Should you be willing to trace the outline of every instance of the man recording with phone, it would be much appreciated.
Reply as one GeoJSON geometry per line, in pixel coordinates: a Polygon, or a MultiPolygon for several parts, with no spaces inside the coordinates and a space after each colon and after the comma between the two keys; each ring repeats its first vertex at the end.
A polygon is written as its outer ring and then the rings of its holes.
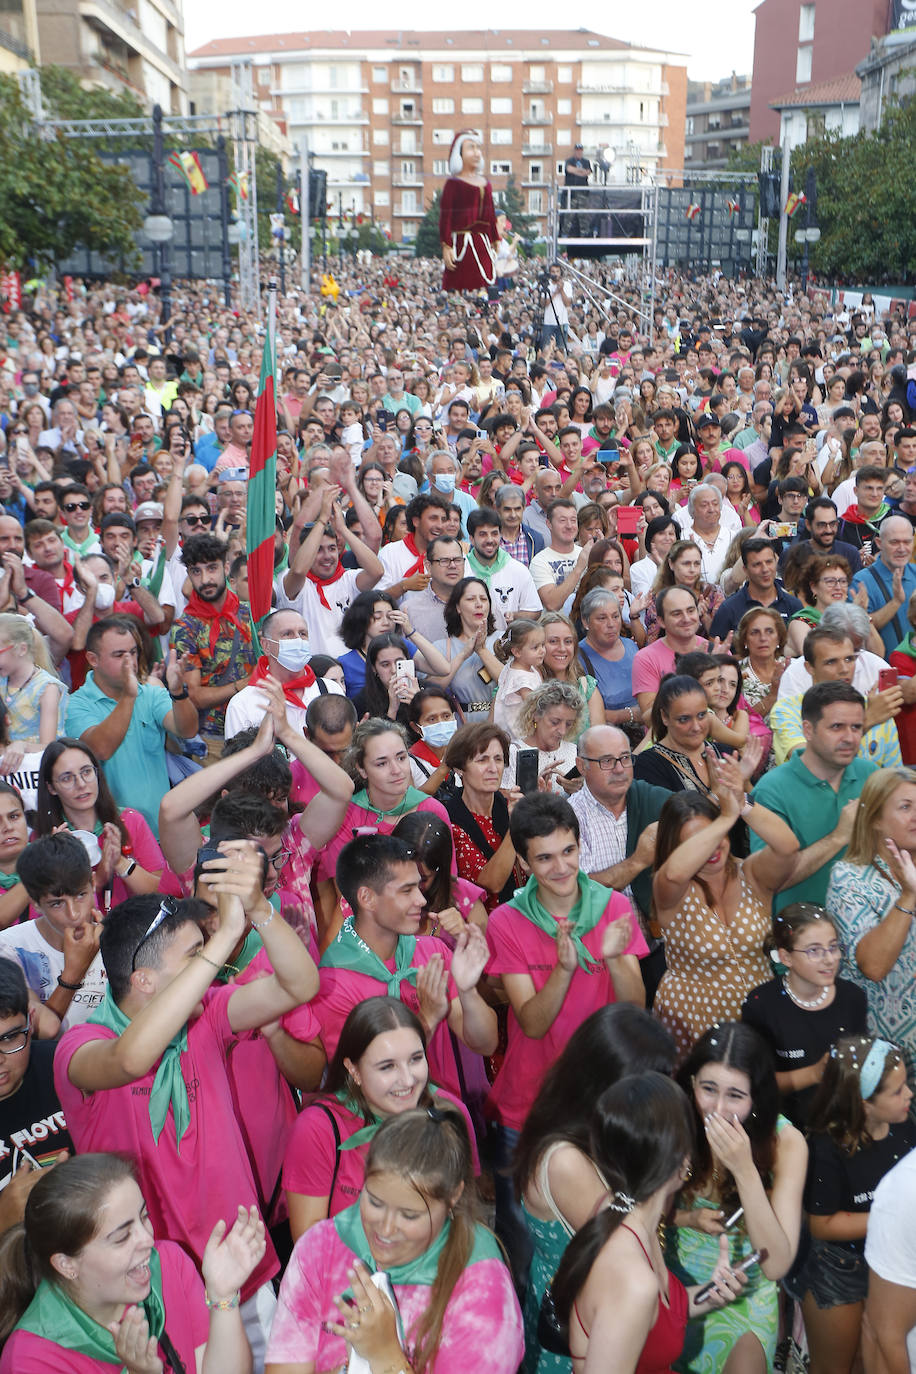
{"type": "Polygon", "coordinates": [[[541,336],[541,345],[542,349],[551,338],[564,353],[567,346],[569,319],[568,307],[573,298],[572,286],[568,281],[564,281],[560,262],[553,262],[550,267],[547,280],[545,284],[546,300],[541,336]]]}

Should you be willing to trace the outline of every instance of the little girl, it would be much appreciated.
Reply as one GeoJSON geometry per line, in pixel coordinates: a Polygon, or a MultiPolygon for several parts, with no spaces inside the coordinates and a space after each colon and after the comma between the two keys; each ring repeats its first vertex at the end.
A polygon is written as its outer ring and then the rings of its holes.
{"type": "Polygon", "coordinates": [[[811,1234],[811,1246],[800,1274],[792,1285],[800,1291],[810,1355],[809,1374],[851,1374],[859,1345],[863,1308],[868,1289],[868,1267],[863,1253],[870,1207],[878,1182],[916,1145],[916,1129],[907,1116],[913,1094],[908,1085],[902,1052],[888,1041],[862,1036],[846,1036],[836,1042],[812,1107],[808,1140],[810,1159],[804,1203],[811,1234]]]}
{"type": "Polygon", "coordinates": [[[522,704],[531,691],[542,685],[544,679],[541,670],[545,654],[545,633],[542,626],[532,620],[516,619],[508,627],[505,634],[494,646],[495,655],[506,664],[498,679],[498,688],[493,707],[493,719],[495,724],[506,730],[512,740],[517,738],[517,719],[522,704]]]}
{"type": "Polygon", "coordinates": [[[742,1010],[742,1020],[752,1026],[770,1046],[774,1055],[783,1113],[800,1129],[805,1129],[813,1099],[824,1074],[830,1049],[842,1035],[864,1034],[867,1026],[867,1001],[861,989],[848,980],[837,976],[843,953],[832,919],[822,907],[809,903],[792,903],[774,917],[772,955],[784,972],[749,993],[742,1010]]]}

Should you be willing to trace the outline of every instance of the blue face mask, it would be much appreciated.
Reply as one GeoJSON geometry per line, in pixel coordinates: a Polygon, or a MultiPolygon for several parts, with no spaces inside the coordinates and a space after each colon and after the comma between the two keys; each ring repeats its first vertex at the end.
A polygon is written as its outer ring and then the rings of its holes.
{"type": "Polygon", "coordinates": [[[453,492],[455,488],[455,474],[440,473],[435,476],[434,480],[435,488],[440,492],[448,494],[453,492]]]}
{"type": "Polygon", "coordinates": [[[422,739],[433,748],[440,748],[446,746],[458,729],[457,720],[453,717],[448,720],[435,723],[421,727],[422,739]]]}

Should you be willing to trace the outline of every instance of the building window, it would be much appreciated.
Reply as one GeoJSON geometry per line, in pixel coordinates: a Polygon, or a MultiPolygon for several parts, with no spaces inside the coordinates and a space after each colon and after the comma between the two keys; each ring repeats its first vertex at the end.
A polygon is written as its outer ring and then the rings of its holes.
{"type": "Polygon", "coordinates": [[[546,78],[546,67],[538,65],[531,65],[529,69],[529,80],[533,83],[544,83],[546,78]]]}
{"type": "Polygon", "coordinates": [[[528,181],[539,182],[543,180],[543,173],[542,164],[534,162],[529,164],[528,173],[528,181]]]}
{"type": "Polygon", "coordinates": [[[572,101],[568,99],[557,99],[557,114],[563,116],[570,116],[572,113],[572,101]]]}
{"type": "Polygon", "coordinates": [[[432,140],[434,144],[446,144],[450,145],[455,136],[455,130],[448,128],[434,128],[432,132],[432,140]]]}
{"type": "Polygon", "coordinates": [[[512,67],[507,64],[493,64],[490,69],[490,77],[492,82],[497,83],[502,83],[511,82],[512,78],[512,67]]]}
{"type": "Polygon", "coordinates": [[[478,97],[463,97],[461,101],[461,113],[475,115],[484,113],[484,102],[482,98],[478,97]]]}
{"type": "Polygon", "coordinates": [[[436,159],[432,163],[433,176],[449,176],[448,162],[446,160],[436,159]]]}
{"type": "Polygon", "coordinates": [[[455,109],[455,103],[453,98],[446,97],[432,99],[432,110],[433,114],[453,114],[455,109]]]}
{"type": "Polygon", "coordinates": [[[389,131],[386,129],[375,129],[372,136],[374,144],[387,146],[389,143],[389,131]]]}
{"type": "Polygon", "coordinates": [[[490,130],[490,142],[494,145],[510,145],[513,141],[513,137],[511,128],[495,128],[490,130]]]}
{"type": "Polygon", "coordinates": [[[375,160],[373,163],[373,175],[379,177],[387,177],[390,173],[390,165],[388,161],[380,160],[375,160]]]}
{"type": "Polygon", "coordinates": [[[490,175],[495,176],[509,176],[512,172],[512,166],[511,162],[505,161],[492,161],[490,164],[490,175]]]}
{"type": "Polygon", "coordinates": [[[492,114],[497,115],[506,115],[512,113],[512,98],[501,98],[491,98],[490,103],[490,109],[492,114]]]}
{"type": "Polygon", "coordinates": [[[484,69],[482,64],[466,64],[461,66],[461,78],[463,82],[476,83],[482,82],[484,75],[484,69]]]}
{"type": "Polygon", "coordinates": [[[571,130],[558,130],[557,132],[556,139],[558,146],[570,146],[572,142],[571,130]]]}
{"type": "Polygon", "coordinates": [[[557,69],[557,81],[561,84],[570,84],[573,80],[573,68],[570,66],[559,66],[557,69]]]}
{"type": "Polygon", "coordinates": [[[528,212],[538,214],[543,212],[543,192],[539,190],[529,190],[528,195],[528,212]]]}
{"type": "Polygon", "coordinates": [[[796,83],[803,83],[810,82],[812,71],[812,61],[813,49],[811,45],[799,47],[797,52],[796,83]]]}
{"type": "Polygon", "coordinates": [[[800,43],[809,42],[814,40],[815,8],[815,3],[804,3],[800,6],[798,39],[800,43]]]}
{"type": "Polygon", "coordinates": [[[373,98],[372,103],[372,110],[373,114],[382,115],[388,115],[389,111],[389,102],[387,98],[373,98]]]}
{"type": "Polygon", "coordinates": [[[432,68],[432,81],[438,83],[450,83],[454,82],[454,66],[450,64],[434,64],[432,68]]]}
{"type": "Polygon", "coordinates": [[[685,121],[685,134],[688,138],[694,134],[694,117],[688,116],[685,121]]]}
{"type": "Polygon", "coordinates": [[[806,127],[806,138],[818,138],[823,137],[826,131],[826,114],[823,112],[812,112],[807,114],[806,127]]]}
{"type": "Polygon", "coordinates": [[[557,177],[565,175],[565,161],[557,161],[555,165],[555,169],[557,177]]]}
{"type": "Polygon", "coordinates": [[[415,79],[413,69],[409,67],[400,67],[398,74],[398,82],[401,88],[409,90],[415,88],[415,79]]]}
{"type": "Polygon", "coordinates": [[[387,69],[383,66],[374,66],[372,69],[372,81],[378,83],[384,83],[387,79],[387,69]]]}
{"type": "Polygon", "coordinates": [[[375,190],[373,196],[374,204],[378,207],[387,207],[390,203],[390,198],[388,190],[375,190]]]}
{"type": "Polygon", "coordinates": [[[406,212],[415,213],[417,208],[416,195],[415,191],[403,191],[401,198],[401,210],[406,212]]]}
{"type": "Polygon", "coordinates": [[[411,240],[415,239],[418,231],[418,226],[416,222],[408,221],[403,224],[402,231],[403,240],[411,240]]]}
{"type": "Polygon", "coordinates": [[[338,84],[338,70],[336,66],[330,66],[328,69],[329,87],[336,88],[338,84]]]}

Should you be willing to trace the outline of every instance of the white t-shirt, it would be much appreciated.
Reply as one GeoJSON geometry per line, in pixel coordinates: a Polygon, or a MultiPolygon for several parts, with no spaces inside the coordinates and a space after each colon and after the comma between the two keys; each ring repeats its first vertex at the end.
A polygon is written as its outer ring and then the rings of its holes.
{"type": "MultiPolygon", "coordinates": [[[[502,633],[508,623],[505,615],[528,611],[535,620],[543,611],[536,585],[528,568],[518,560],[510,556],[506,565],[497,573],[490,573],[486,578],[491,599],[495,628],[502,633]]],[[[464,571],[464,576],[478,576],[467,562],[464,571]]]]}
{"type": "Polygon", "coordinates": [[[848,508],[855,503],[857,499],[856,495],[855,476],[851,476],[839,483],[830,496],[836,506],[839,519],[843,519],[848,508]]]}
{"type": "MultiPolygon", "coordinates": [[[[865,696],[876,688],[878,680],[878,673],[888,665],[883,658],[863,649],[857,654],[852,685],[865,696]]],[[[790,661],[780,681],[777,695],[778,699],[805,692],[813,683],[807,663],[801,655],[790,661]]]]}
{"type": "Polygon", "coordinates": [[[322,587],[328,606],[322,605],[317,584],[307,579],[296,598],[289,598],[284,588],[285,573],[276,579],[275,586],[277,610],[292,609],[302,615],[308,627],[310,643],[314,652],[337,658],[348,651],[339,633],[342,615],[358,593],[357,579],[361,571],[346,569],[340,579],[322,587]]]}
{"type": "Polygon", "coordinates": [[[649,592],[659,571],[659,567],[653,559],[647,556],[631,564],[630,570],[631,588],[633,596],[643,595],[649,592]]]}
{"type": "MultiPolygon", "coordinates": [[[[865,1255],[869,1268],[887,1282],[916,1290],[916,1234],[912,1222],[913,1211],[916,1206],[916,1151],[912,1151],[885,1175],[876,1188],[868,1220],[865,1255]]],[[[912,1327],[907,1336],[907,1352],[911,1374],[916,1374],[916,1327],[912,1327]]]]}
{"type": "MultiPolygon", "coordinates": [[[[232,697],[226,708],[224,736],[228,740],[247,728],[260,725],[268,705],[267,697],[258,687],[249,685],[232,697]]],[[[304,689],[300,694],[305,704],[305,709],[288,702],[286,706],[287,718],[293,730],[300,734],[304,732],[307,708],[311,701],[321,694],[317,681],[309,687],[304,689]]],[[[343,687],[334,679],[322,679],[328,693],[344,695],[343,687]]]]}
{"type": "Polygon", "coordinates": [[[416,566],[417,556],[408,549],[404,541],[400,540],[384,546],[379,550],[378,556],[384,568],[384,574],[377,586],[377,590],[385,590],[404,579],[410,569],[416,566]]]}
{"type": "MultiPolygon", "coordinates": [[[[29,989],[44,1003],[57,988],[57,980],[64,970],[64,953],[52,947],[40,932],[37,921],[27,919],[21,923],[0,932],[0,957],[8,958],[20,965],[29,989]]],[[[98,953],[83,978],[83,986],[73,994],[69,1009],[62,1023],[62,1030],[84,1023],[100,1004],[107,988],[108,979],[98,953]]]]}
{"type": "MultiPolygon", "coordinates": [[[[721,515],[721,525],[736,535],[742,528],[741,519],[729,501],[723,501],[721,515]]],[[[693,521],[687,506],[675,506],[672,512],[672,517],[683,533],[682,538],[690,538],[693,527],[693,521]]],[[[631,587],[632,585],[632,566],[631,568],[631,587]]]]}
{"type": "MultiPolygon", "coordinates": [[[[529,571],[537,591],[546,586],[560,586],[575,566],[581,553],[581,546],[574,544],[570,553],[561,553],[549,547],[544,548],[531,560],[529,571]]],[[[560,609],[568,615],[574,599],[574,590],[560,609]]]]}
{"type": "Polygon", "coordinates": [[[0,781],[4,782],[17,788],[22,796],[26,810],[33,810],[37,808],[37,794],[38,778],[42,756],[42,751],[37,752],[24,754],[21,764],[15,772],[0,774],[0,781]]]}

